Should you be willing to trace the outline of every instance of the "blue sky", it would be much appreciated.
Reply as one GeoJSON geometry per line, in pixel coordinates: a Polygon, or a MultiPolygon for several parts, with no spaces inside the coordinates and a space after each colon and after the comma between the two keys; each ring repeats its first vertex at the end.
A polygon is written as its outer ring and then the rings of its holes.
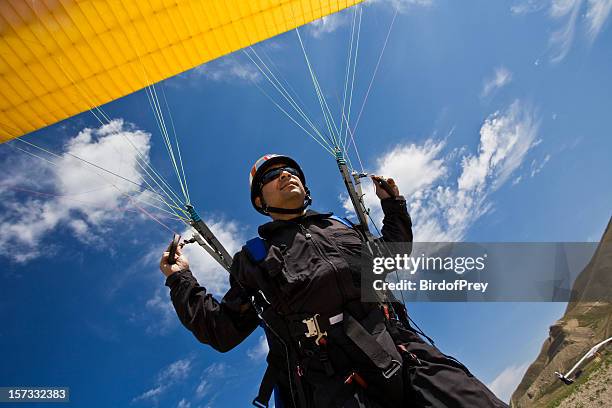
{"type": "MultiPolygon", "coordinates": [[[[352,127],[363,102],[395,10],[400,7],[354,137],[366,172],[394,176],[409,202],[417,240],[512,241],[598,241],[610,217],[612,139],[609,110],[612,105],[610,1],[580,1],[456,2],[436,0],[378,0],[364,6],[353,100],[352,127]]],[[[95,407],[120,406],[234,407],[248,405],[256,393],[264,366],[265,348],[259,331],[230,353],[220,354],[198,343],[177,321],[156,263],[170,236],[170,231],[142,212],[141,207],[171,229],[183,232],[185,228],[154,208],[126,199],[123,193],[150,201],[140,188],[106,174],[101,176],[68,155],[82,156],[129,179],[138,179],[142,172],[126,137],[179,189],[144,90],[102,106],[112,123],[102,126],[89,111],[23,138],[58,154],[56,158],[40,153],[54,165],[14,149],[31,147],[15,142],[0,146],[1,179],[0,252],[3,262],[0,291],[2,365],[0,369],[0,385],[70,386],[72,406],[95,407]]],[[[243,53],[239,52],[164,81],[156,89],[165,93],[180,142],[192,202],[231,251],[237,250],[265,219],[251,208],[247,184],[249,167],[262,153],[277,152],[293,155],[303,166],[314,198],[313,208],[343,214],[348,205],[334,159],[268,101],[259,88],[274,96],[274,91],[243,53]]],[[[413,317],[446,353],[456,356],[505,399],[538,352],[550,324],[562,315],[565,303],[442,304],[421,303],[408,305],[413,317]]],[[[302,28],[302,37],[332,111],[340,112],[353,9],[302,28]]],[[[261,43],[254,49],[271,59],[277,72],[292,86],[315,123],[323,130],[323,120],[294,31],[261,43]]],[[[219,296],[227,287],[227,276],[197,247],[186,251],[198,280],[219,296]]],[[[381,210],[371,193],[366,198],[378,220],[381,210]]],[[[356,153],[351,150],[352,163],[359,168],[356,153]]]]}

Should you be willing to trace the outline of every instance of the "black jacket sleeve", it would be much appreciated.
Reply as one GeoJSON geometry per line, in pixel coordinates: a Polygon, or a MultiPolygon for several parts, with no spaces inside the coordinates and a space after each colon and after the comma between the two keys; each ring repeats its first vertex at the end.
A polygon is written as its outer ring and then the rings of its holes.
{"type": "Polygon", "coordinates": [[[259,320],[245,292],[236,282],[234,278],[230,276],[230,288],[220,303],[200,285],[189,270],[184,270],[171,275],[166,279],[166,284],[171,290],[170,294],[173,305],[182,324],[193,333],[200,342],[210,345],[218,351],[225,352],[230,350],[240,343],[254,331],[258,324],[259,320]]]}
{"type": "Polygon", "coordinates": [[[382,231],[382,239],[387,242],[413,242],[412,226],[412,222],[407,210],[406,202],[403,196],[397,196],[384,199],[381,200],[381,204],[384,215],[382,231]]]}

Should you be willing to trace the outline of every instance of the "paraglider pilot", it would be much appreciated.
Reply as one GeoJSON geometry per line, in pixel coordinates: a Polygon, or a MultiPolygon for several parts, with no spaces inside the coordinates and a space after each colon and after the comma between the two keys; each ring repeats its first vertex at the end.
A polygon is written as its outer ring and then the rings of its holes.
{"type": "MultiPolygon", "coordinates": [[[[304,173],[296,161],[286,156],[269,154],[259,159],[250,172],[251,201],[257,211],[273,219],[258,228],[259,237],[251,240],[233,257],[230,276],[230,288],[219,303],[190,273],[188,261],[179,249],[173,264],[168,262],[168,252],[164,253],[160,263],[176,311],[181,322],[200,341],[222,352],[230,350],[244,340],[260,325],[264,328],[269,345],[268,366],[253,405],[267,407],[273,393],[276,407],[312,408],[353,407],[389,408],[394,407],[507,407],[487,387],[472,375],[464,365],[425,342],[410,325],[404,307],[399,303],[367,303],[361,301],[360,259],[362,247],[362,234],[347,221],[330,214],[307,210],[311,200],[304,173]]],[[[392,178],[384,189],[375,177],[374,182],[384,213],[382,240],[389,242],[412,242],[412,226],[405,202],[392,178]]]]}

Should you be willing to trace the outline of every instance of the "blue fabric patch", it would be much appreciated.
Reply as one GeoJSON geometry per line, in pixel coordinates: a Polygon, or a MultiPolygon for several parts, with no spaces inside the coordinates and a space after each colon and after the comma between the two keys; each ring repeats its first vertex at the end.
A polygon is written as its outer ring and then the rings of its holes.
{"type": "Polygon", "coordinates": [[[333,215],[332,215],[328,218],[333,219],[341,223],[350,228],[354,228],[355,225],[349,220],[348,219],[344,217],[340,217],[333,215]]]}
{"type": "Polygon", "coordinates": [[[247,241],[245,246],[252,260],[256,263],[263,261],[267,254],[267,250],[265,242],[262,238],[256,237],[247,241]]]}

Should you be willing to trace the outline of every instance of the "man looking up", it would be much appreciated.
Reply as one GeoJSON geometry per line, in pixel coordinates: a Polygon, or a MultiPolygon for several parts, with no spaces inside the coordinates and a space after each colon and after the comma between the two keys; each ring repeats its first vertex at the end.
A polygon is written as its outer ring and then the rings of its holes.
{"type": "MultiPolygon", "coordinates": [[[[160,268],[167,277],[166,284],[170,288],[172,302],[182,323],[200,341],[222,352],[228,351],[243,341],[262,323],[269,343],[268,366],[253,405],[266,407],[274,389],[276,407],[312,408],[351,407],[389,408],[400,407],[506,407],[458,361],[441,353],[438,349],[425,343],[409,324],[405,309],[399,302],[362,302],[360,276],[363,235],[346,220],[307,209],[311,200],[304,173],[296,161],[287,156],[270,154],[259,159],[250,171],[251,202],[256,210],[273,219],[258,228],[259,237],[249,241],[233,258],[230,275],[230,288],[220,303],[199,284],[189,270],[189,263],[179,250],[174,264],[168,263],[168,251],[161,258],[160,268]]],[[[381,240],[388,242],[412,242],[412,226],[406,203],[392,179],[388,179],[393,195],[381,186],[380,178],[372,177],[384,214],[381,240]]]]}

